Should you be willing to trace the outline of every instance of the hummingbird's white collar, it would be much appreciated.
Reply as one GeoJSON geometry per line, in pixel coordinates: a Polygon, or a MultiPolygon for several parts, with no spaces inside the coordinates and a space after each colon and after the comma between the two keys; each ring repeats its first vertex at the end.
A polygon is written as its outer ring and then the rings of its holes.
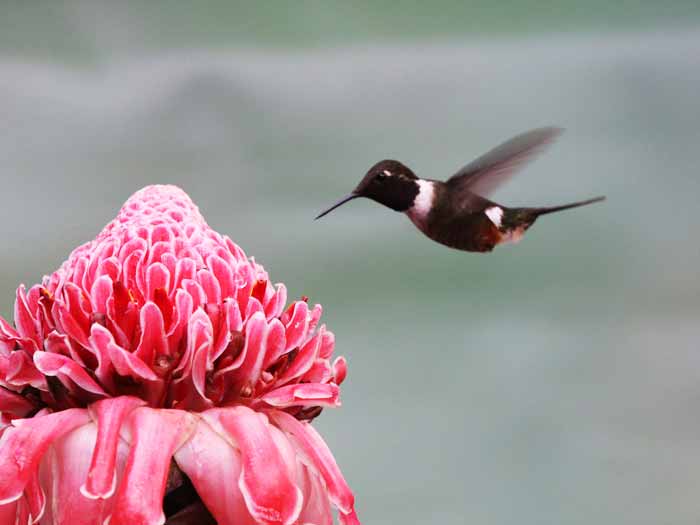
{"type": "Polygon", "coordinates": [[[415,181],[418,186],[419,191],[414,200],[412,207],[407,210],[406,213],[411,220],[419,227],[423,227],[432,208],[435,194],[434,182],[420,179],[415,181]]]}

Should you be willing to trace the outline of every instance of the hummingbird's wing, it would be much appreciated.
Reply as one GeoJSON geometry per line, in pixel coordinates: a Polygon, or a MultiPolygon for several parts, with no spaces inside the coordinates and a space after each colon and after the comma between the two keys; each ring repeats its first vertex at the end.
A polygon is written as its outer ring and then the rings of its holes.
{"type": "Polygon", "coordinates": [[[462,168],[445,182],[456,192],[461,193],[471,192],[484,196],[488,195],[552,142],[562,133],[564,129],[553,127],[545,127],[532,130],[516,136],[486,153],[462,168]]]}

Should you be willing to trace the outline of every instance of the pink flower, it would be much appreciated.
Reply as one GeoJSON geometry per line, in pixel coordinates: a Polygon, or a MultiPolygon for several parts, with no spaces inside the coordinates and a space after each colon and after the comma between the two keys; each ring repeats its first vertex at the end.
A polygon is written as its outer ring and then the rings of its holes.
{"type": "Polygon", "coordinates": [[[186,193],[172,186],[152,186],[135,193],[95,240],[76,249],[60,269],[29,290],[17,289],[13,326],[0,317],[0,523],[132,525],[165,523],[163,504],[165,489],[191,486],[218,524],[332,524],[331,505],[337,507],[342,523],[357,524],[354,499],[328,447],[309,422],[325,407],[339,406],[339,387],[347,372],[343,357],[331,361],[335,337],[319,323],[321,305],[310,308],[304,298],[285,308],[286,290],[283,285],[272,286],[265,271],[228,238],[212,231],[186,193]]]}

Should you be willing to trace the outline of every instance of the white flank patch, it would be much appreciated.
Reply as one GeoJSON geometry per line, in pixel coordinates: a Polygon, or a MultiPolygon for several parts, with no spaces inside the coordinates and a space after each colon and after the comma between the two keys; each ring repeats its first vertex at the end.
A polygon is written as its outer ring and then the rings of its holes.
{"type": "Polygon", "coordinates": [[[503,209],[497,206],[493,206],[485,210],[485,213],[494,225],[500,229],[501,225],[503,214],[503,209]]]}
{"type": "Polygon", "coordinates": [[[413,222],[418,225],[422,225],[427,217],[432,207],[434,196],[434,186],[432,181],[427,181],[419,179],[416,182],[419,188],[419,194],[415,197],[413,205],[406,213],[413,222]]]}

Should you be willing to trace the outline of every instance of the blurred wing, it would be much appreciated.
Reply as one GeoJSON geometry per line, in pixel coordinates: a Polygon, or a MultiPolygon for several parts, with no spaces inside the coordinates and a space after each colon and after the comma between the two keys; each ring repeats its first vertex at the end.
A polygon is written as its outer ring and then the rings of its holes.
{"type": "Polygon", "coordinates": [[[459,192],[466,191],[476,193],[484,196],[488,195],[509,178],[519,169],[551,143],[564,131],[560,128],[546,127],[529,131],[519,135],[507,141],[486,153],[462,168],[448,180],[447,184],[459,192]]]}

